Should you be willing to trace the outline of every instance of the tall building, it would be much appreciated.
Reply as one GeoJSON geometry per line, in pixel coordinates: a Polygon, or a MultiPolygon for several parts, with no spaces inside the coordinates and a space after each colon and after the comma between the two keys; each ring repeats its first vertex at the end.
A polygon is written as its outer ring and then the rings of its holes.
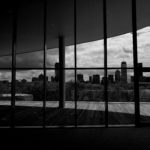
{"type": "Polygon", "coordinates": [[[84,74],[77,74],[77,81],[80,82],[84,82],[83,75],[84,74]]]}
{"type": "Polygon", "coordinates": [[[118,70],[116,70],[115,75],[115,81],[116,83],[120,82],[120,71],[118,70]]]}
{"type": "Polygon", "coordinates": [[[36,77],[32,77],[32,82],[37,82],[38,80],[38,78],[36,77]]]}
{"type": "MultiPolygon", "coordinates": [[[[45,75],[41,74],[37,77],[33,77],[32,80],[32,82],[43,81],[44,81],[44,76],[45,75]]],[[[46,81],[48,81],[48,77],[46,75],[46,81]]]]}
{"type": "Polygon", "coordinates": [[[123,83],[127,83],[127,65],[125,61],[124,60],[121,64],[121,82],[123,83]]]}
{"type": "MultiPolygon", "coordinates": [[[[38,78],[38,81],[44,81],[44,75],[42,74],[40,74],[38,78]]],[[[46,81],[48,81],[48,77],[46,75],[46,81]]]]}
{"type": "Polygon", "coordinates": [[[43,81],[44,79],[44,75],[42,74],[40,74],[38,78],[38,81],[43,81]]]}
{"type": "Polygon", "coordinates": [[[97,75],[93,75],[93,82],[91,83],[95,84],[99,84],[100,82],[100,75],[96,74],[97,75]]]}
{"type": "Polygon", "coordinates": [[[55,63],[55,81],[58,82],[59,80],[59,63],[55,63]]]}
{"type": "Polygon", "coordinates": [[[109,83],[114,83],[114,79],[113,75],[108,75],[108,79],[109,83]]]}

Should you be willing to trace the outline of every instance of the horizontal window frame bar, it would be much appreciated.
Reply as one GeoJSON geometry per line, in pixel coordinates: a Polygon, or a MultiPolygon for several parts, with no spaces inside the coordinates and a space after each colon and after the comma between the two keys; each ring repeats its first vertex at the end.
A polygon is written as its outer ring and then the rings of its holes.
{"type": "MultiPolygon", "coordinates": [[[[33,68],[19,67],[17,69],[17,67],[13,69],[18,70],[59,70],[59,68],[33,68]]],[[[74,69],[79,70],[104,70],[105,68],[98,67],[96,68],[61,68],[64,70],[76,70],[74,69]]],[[[108,69],[106,70],[120,69],[120,70],[123,68],[117,67],[109,67],[105,69],[108,69]]],[[[12,68],[0,68],[0,70],[12,70],[12,68]]],[[[134,69],[134,67],[128,67],[125,69],[129,70],[130,69],[134,69]]],[[[149,72],[148,70],[147,72],[149,72]]]]}

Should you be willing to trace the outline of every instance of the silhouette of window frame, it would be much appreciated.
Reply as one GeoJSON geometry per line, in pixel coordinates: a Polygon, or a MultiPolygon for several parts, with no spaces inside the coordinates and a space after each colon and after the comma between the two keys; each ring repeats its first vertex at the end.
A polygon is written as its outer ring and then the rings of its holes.
{"type": "MultiPolygon", "coordinates": [[[[36,70],[43,69],[44,79],[43,83],[44,87],[44,91],[43,108],[43,128],[45,128],[45,119],[46,111],[45,113],[46,103],[46,70],[54,70],[54,68],[50,68],[46,67],[46,58],[47,44],[46,33],[47,6],[47,0],[44,0],[44,34],[43,32],[44,39],[43,46],[44,48],[43,53],[44,57],[43,68],[16,68],[16,55],[17,33],[16,35],[17,29],[17,7],[14,3],[13,7],[13,11],[12,15],[13,19],[13,23],[12,42],[12,56],[11,54],[12,60],[12,67],[8,68],[1,68],[1,70],[11,70],[11,78],[12,76],[11,83],[11,89],[12,87],[11,94],[11,128],[15,127],[14,119],[15,107],[15,88],[16,70],[36,70]]],[[[72,0],[74,1],[74,67],[66,68],[63,69],[68,70],[74,70],[75,80],[75,109],[75,122],[74,126],[78,128],[77,117],[77,78],[76,80],[77,74],[77,70],[99,70],[104,69],[104,77],[107,78],[107,71],[111,69],[122,69],[118,67],[108,67],[107,64],[107,15],[106,10],[107,12],[107,7],[106,0],[103,0],[103,18],[104,38],[104,67],[88,68],[77,67],[77,16],[77,9],[76,0],[72,0]]],[[[129,69],[133,69],[134,71],[134,78],[135,76],[134,85],[134,89],[135,109],[135,126],[140,126],[140,110],[139,105],[140,107],[139,98],[139,90],[138,69],[138,65],[137,44],[137,24],[136,15],[137,17],[136,10],[136,0],[131,0],[132,10],[132,23],[133,53],[133,60],[134,62],[133,67],[126,68],[129,69]]],[[[108,90],[107,83],[107,79],[104,86],[105,110],[105,127],[109,127],[108,118],[108,95],[107,88],[108,90]]]]}

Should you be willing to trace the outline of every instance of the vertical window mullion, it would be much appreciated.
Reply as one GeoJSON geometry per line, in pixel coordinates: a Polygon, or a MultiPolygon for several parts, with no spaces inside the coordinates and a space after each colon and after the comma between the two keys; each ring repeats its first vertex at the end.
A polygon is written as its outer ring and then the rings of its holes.
{"type": "Polygon", "coordinates": [[[138,71],[138,59],[137,44],[137,21],[136,16],[137,18],[136,13],[136,0],[132,0],[132,29],[133,37],[132,35],[133,39],[133,59],[134,63],[133,61],[134,65],[134,92],[135,108],[135,125],[138,126],[140,122],[139,123],[140,118],[140,114],[139,99],[139,86],[138,71]]]}
{"type": "Polygon", "coordinates": [[[74,91],[75,91],[74,95],[75,105],[75,127],[77,127],[77,116],[78,118],[77,113],[77,86],[76,82],[77,82],[76,78],[77,74],[77,45],[76,47],[77,41],[77,30],[76,32],[77,28],[77,4],[76,0],[74,0],[74,68],[75,66],[74,70],[75,76],[74,74],[75,78],[75,87],[74,91]]]}
{"type": "Polygon", "coordinates": [[[104,80],[105,78],[104,87],[104,92],[105,108],[105,126],[108,127],[108,94],[107,90],[108,92],[107,88],[108,90],[107,83],[107,12],[106,14],[107,10],[107,8],[106,4],[107,6],[107,1],[105,0],[103,0],[103,22],[104,34],[103,32],[104,36],[104,80]]]}
{"type": "Polygon", "coordinates": [[[43,99],[43,128],[45,128],[46,113],[46,81],[47,83],[46,78],[46,58],[47,44],[47,38],[46,34],[47,26],[47,0],[44,0],[44,49],[43,53],[44,55],[43,70],[44,77],[43,86],[43,90],[44,94],[43,99]]]}
{"type": "Polygon", "coordinates": [[[13,18],[12,17],[13,21],[12,19],[13,22],[13,26],[12,39],[12,73],[11,77],[12,75],[11,88],[11,127],[14,128],[15,126],[15,99],[16,87],[15,89],[16,83],[15,85],[16,77],[16,50],[17,34],[17,7],[14,3],[13,8],[13,14],[12,12],[13,18]]]}

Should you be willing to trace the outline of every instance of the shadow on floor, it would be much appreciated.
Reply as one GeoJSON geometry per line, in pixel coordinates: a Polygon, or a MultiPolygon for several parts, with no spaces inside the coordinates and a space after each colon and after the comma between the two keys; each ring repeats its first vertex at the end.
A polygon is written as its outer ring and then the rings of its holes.
{"type": "MultiPolygon", "coordinates": [[[[38,107],[30,107],[16,106],[15,111],[15,125],[18,126],[42,126],[43,116],[43,112],[42,108],[38,107]]],[[[66,109],[50,108],[46,108],[46,125],[49,126],[73,126],[75,123],[75,110],[73,109],[66,109]]],[[[91,110],[87,110],[79,109],[78,111],[77,109],[77,114],[78,118],[77,119],[78,125],[104,125],[105,121],[105,112],[103,111],[91,110]]],[[[112,125],[122,125],[134,124],[134,114],[124,113],[113,112],[109,112],[108,114],[109,118],[109,124],[112,125]]],[[[11,115],[11,110],[9,106],[0,106],[0,126],[8,126],[10,125],[11,115]]],[[[150,121],[150,117],[148,116],[141,116],[141,120],[146,121],[150,121]]]]}

